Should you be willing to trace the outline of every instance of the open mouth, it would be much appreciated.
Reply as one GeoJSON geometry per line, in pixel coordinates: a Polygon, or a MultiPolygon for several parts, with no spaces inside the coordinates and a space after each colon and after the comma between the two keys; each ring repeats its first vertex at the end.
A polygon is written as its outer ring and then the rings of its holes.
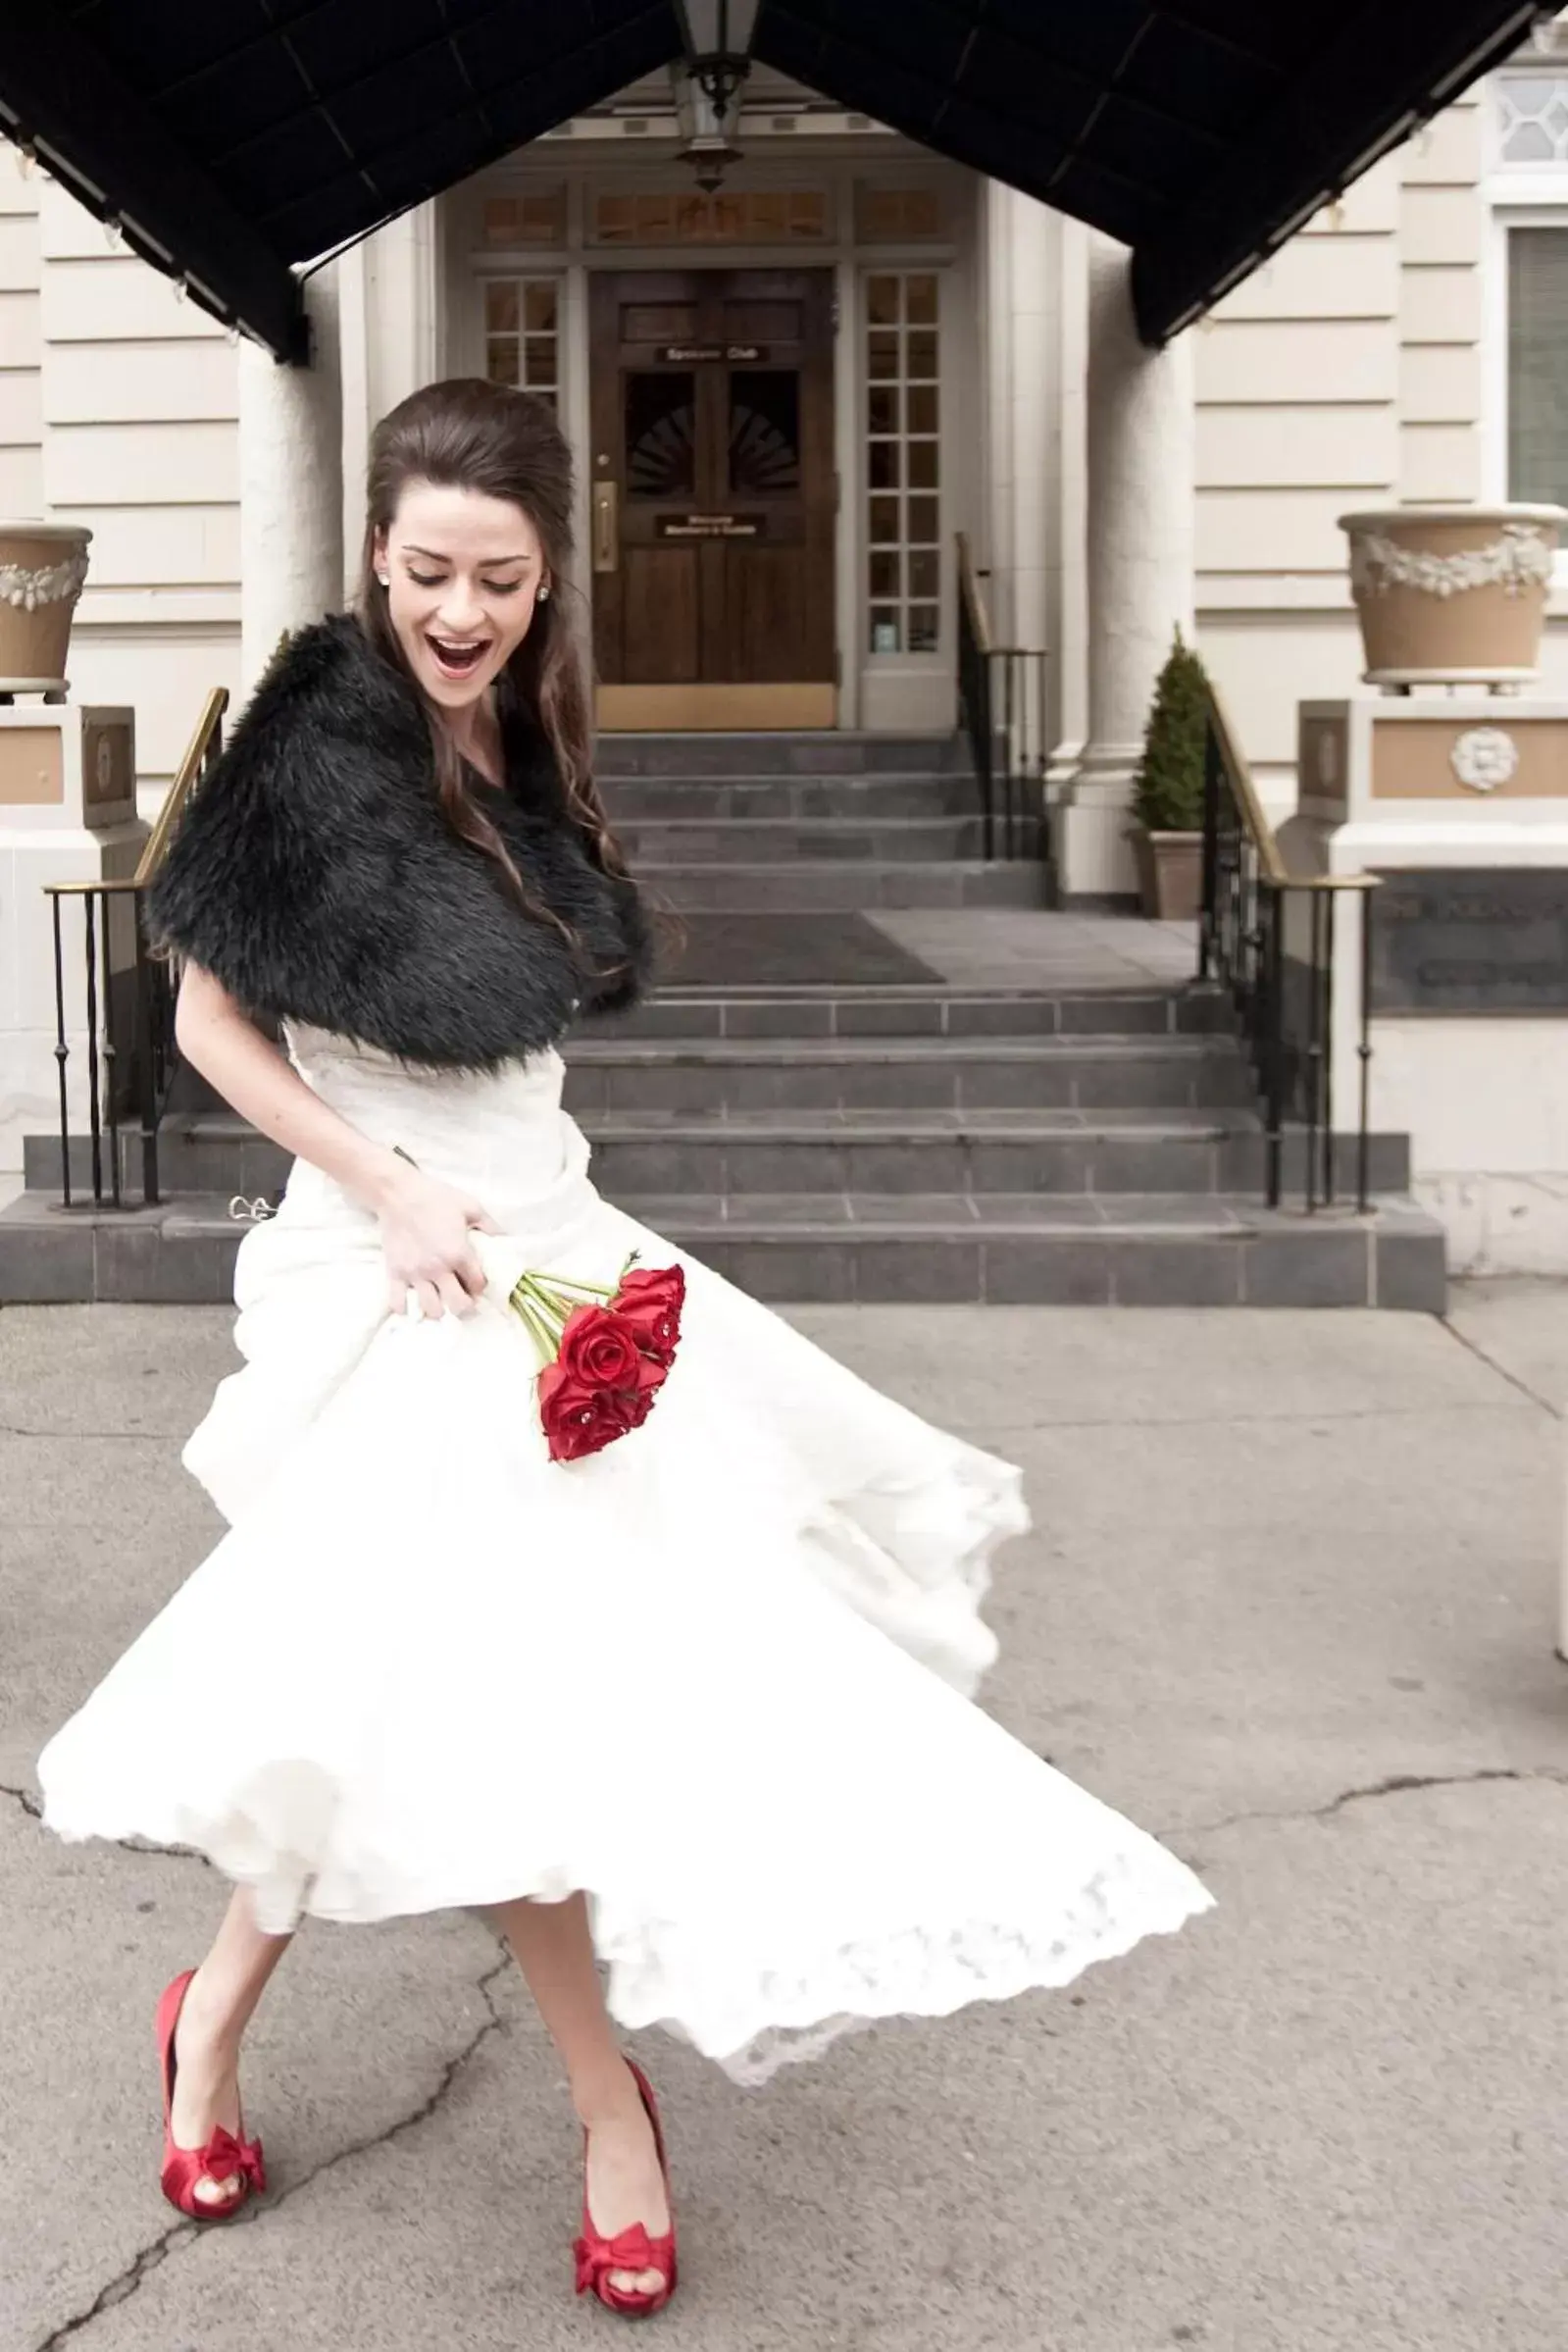
{"type": "Polygon", "coordinates": [[[437,669],[443,677],[457,682],[472,676],[488,650],[488,641],[465,642],[444,639],[427,633],[426,640],[437,669]]]}

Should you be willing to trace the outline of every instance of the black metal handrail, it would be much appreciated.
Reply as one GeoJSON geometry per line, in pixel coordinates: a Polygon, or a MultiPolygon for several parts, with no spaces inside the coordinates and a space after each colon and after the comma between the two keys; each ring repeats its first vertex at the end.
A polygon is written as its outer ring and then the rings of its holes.
{"type": "Polygon", "coordinates": [[[229,697],[226,688],[210,691],[198,724],[131,878],[44,885],[51,906],[56,1008],[60,1199],[64,1208],[152,1206],[160,1201],[158,1138],[178,1058],[175,1033],[176,991],[168,959],[155,953],[146,941],[141,915],[142,895],[162,862],[172,831],[189,794],[210,772],[222,749],[222,728],[229,697]],[[65,903],[74,899],[81,905],[90,1193],[78,1202],[73,1180],[70,1100],[71,1045],[66,981],[65,903]],[[140,1198],[127,1202],[124,1193],[122,1130],[132,1117],[139,1133],[140,1198]]]}
{"type": "Polygon", "coordinates": [[[1370,1203],[1370,990],[1376,875],[1293,877],[1289,871],[1219,695],[1210,686],[1205,727],[1203,866],[1198,977],[1229,991],[1263,1099],[1266,1202],[1278,1208],[1284,1195],[1287,1134],[1300,1137],[1303,1204],[1309,1212],[1338,1205],[1340,1146],[1335,1099],[1335,1019],[1341,941],[1338,909],[1345,900],[1357,911],[1357,1119],[1354,1134],[1356,1208],[1364,1215],[1370,1203]]]}
{"type": "Polygon", "coordinates": [[[967,736],[981,798],[985,859],[995,860],[999,829],[1002,857],[1009,859],[1040,855],[1044,844],[1043,799],[1046,757],[1045,653],[1042,649],[995,644],[967,534],[956,534],[958,567],[957,689],[960,719],[967,736]]]}

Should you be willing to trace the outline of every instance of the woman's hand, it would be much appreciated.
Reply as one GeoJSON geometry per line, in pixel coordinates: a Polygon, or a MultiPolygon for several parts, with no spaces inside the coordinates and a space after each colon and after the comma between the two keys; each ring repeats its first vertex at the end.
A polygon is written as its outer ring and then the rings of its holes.
{"type": "Polygon", "coordinates": [[[377,1203],[388,1279],[388,1312],[402,1315],[411,1292],[426,1316],[438,1319],[448,1310],[460,1316],[471,1315],[487,1283],[484,1270],[468,1235],[471,1226],[495,1235],[503,1230],[481,1203],[460,1190],[410,1166],[402,1167],[377,1203]]]}

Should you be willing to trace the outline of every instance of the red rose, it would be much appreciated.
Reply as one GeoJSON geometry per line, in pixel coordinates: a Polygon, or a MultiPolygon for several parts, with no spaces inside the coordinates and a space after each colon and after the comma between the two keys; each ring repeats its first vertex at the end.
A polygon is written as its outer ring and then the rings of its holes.
{"type": "Polygon", "coordinates": [[[575,1382],[588,1390],[635,1391],[639,1384],[640,1350],[637,1336],[630,1323],[611,1308],[592,1304],[576,1308],[566,1322],[558,1352],[559,1364],[575,1382]]]}
{"type": "Polygon", "coordinates": [[[632,1426],[639,1426],[645,1420],[668,1374],[668,1366],[643,1354],[639,1358],[639,1384],[635,1393],[627,1395],[625,1400],[632,1413],[632,1426]]]}
{"type": "Polygon", "coordinates": [[[551,1459],[568,1462],[597,1452],[637,1424],[637,1392],[591,1388],[575,1379],[561,1361],[544,1366],[538,1381],[538,1406],[551,1459]]]}
{"type": "Polygon", "coordinates": [[[645,1355],[666,1366],[672,1361],[679,1342],[685,1288],[684,1270],[679,1265],[661,1269],[632,1270],[624,1276],[611,1309],[633,1331],[637,1345],[645,1355]]]}

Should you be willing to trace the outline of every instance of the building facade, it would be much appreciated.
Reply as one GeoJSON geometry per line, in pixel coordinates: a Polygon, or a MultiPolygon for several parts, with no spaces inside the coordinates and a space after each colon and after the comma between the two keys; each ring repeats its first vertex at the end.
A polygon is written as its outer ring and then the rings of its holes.
{"type": "MultiPolygon", "coordinates": [[[[338,341],[346,573],[356,558],[366,439],[373,419],[418,383],[444,373],[482,373],[550,397],[580,453],[580,582],[591,614],[604,726],[933,730],[954,722],[957,534],[973,545],[997,639],[1046,651],[1044,730],[1064,886],[1089,895],[1126,887],[1119,810],[1149,647],[1118,677],[1122,637],[1193,624],[1275,815],[1293,805],[1296,702],[1348,690],[1360,667],[1338,514],[1381,502],[1568,497],[1568,45],[1559,26],[1384,159],[1165,353],[1142,351],[1127,326],[1119,248],[1096,232],[759,70],[744,118],[743,160],[709,193],[678,160],[667,83],[637,84],[326,264],[316,313],[338,341]]],[[[266,367],[16,151],[0,160],[0,510],[90,525],[92,565],[73,639],[73,690],[83,699],[136,707],[142,813],[153,815],[209,687],[247,684],[242,614],[303,519],[243,479],[242,374],[266,367]]],[[[1568,693],[1568,565],[1547,631],[1544,683],[1568,693]]]]}

